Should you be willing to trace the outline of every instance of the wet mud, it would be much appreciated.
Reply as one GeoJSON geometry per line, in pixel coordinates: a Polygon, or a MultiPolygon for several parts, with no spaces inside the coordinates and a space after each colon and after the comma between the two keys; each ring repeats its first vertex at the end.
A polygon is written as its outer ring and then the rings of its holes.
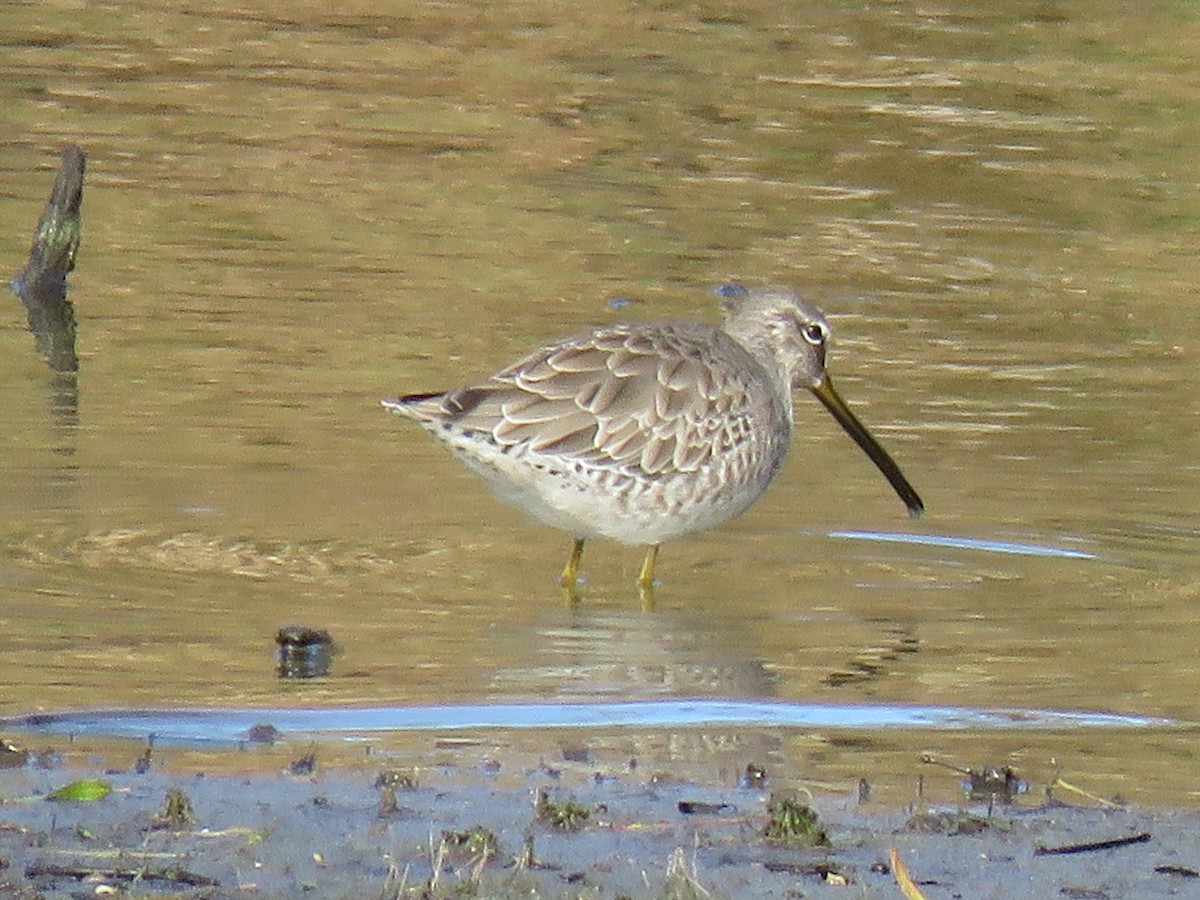
{"type": "Polygon", "coordinates": [[[1194,812],[1130,808],[1102,798],[1037,785],[1018,795],[1006,795],[1014,779],[966,778],[964,788],[994,791],[950,804],[915,801],[904,809],[873,804],[865,782],[851,795],[804,789],[773,792],[769,774],[752,764],[737,776],[706,782],[639,768],[636,759],[615,767],[588,759],[479,758],[447,752],[427,767],[395,769],[383,757],[357,766],[322,766],[320,747],[310,747],[277,769],[254,747],[199,756],[147,751],[119,766],[51,751],[29,752],[0,773],[0,897],[151,896],[205,897],[580,897],[613,898],[902,896],[894,868],[898,858],[922,897],[1139,897],[1200,895],[1200,854],[1195,839],[1200,817],[1194,812]]]}

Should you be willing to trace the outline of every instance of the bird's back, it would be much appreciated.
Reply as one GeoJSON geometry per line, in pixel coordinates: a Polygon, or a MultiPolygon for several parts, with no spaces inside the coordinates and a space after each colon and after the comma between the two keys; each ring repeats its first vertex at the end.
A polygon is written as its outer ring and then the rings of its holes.
{"type": "Polygon", "coordinates": [[[450,430],[504,447],[523,446],[529,453],[568,456],[586,465],[623,467],[650,478],[688,472],[744,447],[760,423],[791,428],[790,394],[775,390],[761,364],[718,327],[686,322],[649,325],[612,325],[566,339],[540,349],[482,381],[441,393],[410,395],[388,403],[391,411],[413,418],[435,433],[450,430]]]}

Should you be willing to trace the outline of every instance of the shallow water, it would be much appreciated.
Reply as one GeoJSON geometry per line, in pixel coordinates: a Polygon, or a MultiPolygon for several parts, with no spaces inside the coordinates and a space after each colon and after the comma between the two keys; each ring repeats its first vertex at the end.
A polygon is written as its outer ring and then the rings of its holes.
{"type": "MultiPolygon", "coordinates": [[[[0,607],[7,683],[0,714],[115,707],[423,705],[712,697],[811,703],[1087,710],[1197,722],[1195,511],[1198,507],[1196,238],[1194,16],[1188,4],[1161,4],[1132,19],[1116,3],[1015,7],[747,3],[724,13],[687,6],[408,4],[213,4],[203,16],[133,1],[95,10],[17,3],[0,8],[6,148],[0,159],[1,260],[16,273],[66,140],[88,149],[83,245],[71,287],[79,321],[78,411],[66,416],[15,300],[0,323],[0,530],[0,607]],[[589,544],[582,604],[566,607],[555,583],[570,542],[503,507],[419,430],[380,411],[379,397],[448,386],[487,372],[551,338],[616,318],[716,317],[712,286],[728,279],[788,282],[818,299],[837,329],[831,368],[842,392],[898,459],[929,509],[913,523],[878,474],[816,404],[799,395],[797,446],[776,484],[748,514],[724,528],[664,548],[655,610],[642,611],[633,588],[640,550],[589,544]],[[342,649],[327,680],[279,683],[272,656],[274,630],[295,621],[330,630],[342,649]]],[[[879,735],[807,748],[808,732],[770,744],[773,763],[834,778],[924,749],[1084,773],[1133,795],[1169,796],[1196,775],[1196,756],[1176,728],[1124,739],[1080,729],[1035,736],[879,735]]],[[[700,740],[657,745],[664,756],[713,753],[700,740]]]]}

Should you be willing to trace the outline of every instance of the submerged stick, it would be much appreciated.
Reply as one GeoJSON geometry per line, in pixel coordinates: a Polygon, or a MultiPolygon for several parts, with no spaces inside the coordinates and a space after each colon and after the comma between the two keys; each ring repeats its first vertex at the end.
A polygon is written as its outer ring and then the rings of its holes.
{"type": "Polygon", "coordinates": [[[78,366],[75,345],[76,328],[73,308],[67,297],[66,277],[74,268],[82,232],[81,207],[86,158],[83,149],[73,143],[65,148],[59,170],[48,201],[37,226],[26,265],[12,280],[12,289],[25,305],[30,329],[34,334],[38,350],[55,372],[77,372],[78,366]]]}
{"type": "Polygon", "coordinates": [[[1036,846],[1034,851],[1035,855],[1063,855],[1112,849],[1150,841],[1152,836],[1149,832],[1145,832],[1126,837],[1054,847],[1036,846]]]}
{"type": "Polygon", "coordinates": [[[43,878],[84,880],[97,879],[130,883],[137,881],[150,881],[163,882],[173,885],[193,887],[217,887],[221,883],[217,879],[180,868],[161,869],[145,868],[99,868],[82,865],[59,865],[48,863],[33,863],[25,868],[26,879],[39,879],[43,878]]]}

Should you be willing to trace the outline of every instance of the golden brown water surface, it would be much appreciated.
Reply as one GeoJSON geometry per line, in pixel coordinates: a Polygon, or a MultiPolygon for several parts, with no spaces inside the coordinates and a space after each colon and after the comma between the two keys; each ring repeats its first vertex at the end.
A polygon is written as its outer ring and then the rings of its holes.
{"type": "MultiPolygon", "coordinates": [[[[373,3],[338,4],[9,3],[0,8],[3,266],[19,270],[64,141],[78,141],[89,153],[83,246],[71,287],[79,321],[78,418],[61,413],[15,298],[0,322],[0,626],[5,672],[0,714],[102,706],[319,705],[692,696],[1105,710],[1200,721],[1196,571],[1198,276],[1196,11],[1186,2],[1152,4],[1133,18],[1117,3],[628,4],[373,3]],[[897,457],[929,508],[914,524],[878,474],[811,399],[799,396],[797,446],[775,486],[750,513],[723,529],[664,548],[656,610],[642,612],[632,586],[641,552],[599,542],[588,547],[583,604],[566,609],[555,582],[570,542],[503,507],[420,431],[381,412],[379,397],[447,387],[491,370],[550,338],[618,318],[716,317],[712,286],[728,279],[787,282],[819,300],[838,329],[831,367],[842,391],[897,457]],[[343,647],[330,680],[283,684],[273,679],[273,631],[295,621],[329,629],[343,647]],[[976,547],[878,541],[881,531],[981,541],[976,547]],[[996,552],[995,541],[1082,552],[1039,556],[996,552]]],[[[845,776],[873,751],[938,749],[1090,774],[1100,788],[1165,794],[1199,774],[1188,740],[1166,732],[1136,739],[1097,734],[998,737],[882,736],[836,750],[807,738],[775,747],[782,761],[845,776]]],[[[662,753],[710,753],[700,740],[662,753]]]]}

